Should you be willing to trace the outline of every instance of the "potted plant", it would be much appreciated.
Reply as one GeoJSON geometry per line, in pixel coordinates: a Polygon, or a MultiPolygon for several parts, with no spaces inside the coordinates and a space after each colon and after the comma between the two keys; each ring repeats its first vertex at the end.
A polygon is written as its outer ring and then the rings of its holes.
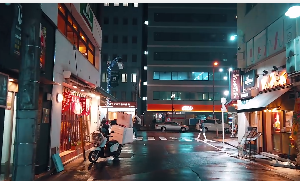
{"type": "Polygon", "coordinates": [[[71,145],[71,150],[76,150],[77,144],[76,142],[72,142],[71,145]]]}

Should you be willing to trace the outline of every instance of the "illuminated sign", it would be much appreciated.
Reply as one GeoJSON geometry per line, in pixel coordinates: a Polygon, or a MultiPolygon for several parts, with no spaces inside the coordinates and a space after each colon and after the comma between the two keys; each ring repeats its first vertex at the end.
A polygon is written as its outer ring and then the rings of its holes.
{"type": "Polygon", "coordinates": [[[287,82],[287,75],[286,71],[282,71],[284,72],[273,72],[271,73],[267,76],[263,77],[261,81],[261,85],[260,89],[262,90],[277,87],[275,86],[285,85],[287,82]]]}
{"type": "Polygon", "coordinates": [[[193,107],[191,106],[183,106],[182,109],[182,111],[192,111],[193,109],[193,107]]]}
{"type": "Polygon", "coordinates": [[[234,70],[233,70],[231,74],[231,100],[238,100],[240,99],[241,87],[241,83],[240,70],[238,69],[234,70]]]}
{"type": "Polygon", "coordinates": [[[244,89],[247,89],[255,86],[255,80],[256,70],[252,70],[248,72],[243,75],[243,85],[244,89]]]}
{"type": "Polygon", "coordinates": [[[125,107],[123,108],[128,107],[129,108],[137,106],[136,105],[136,103],[134,102],[110,102],[109,105],[109,107],[125,107]]]}

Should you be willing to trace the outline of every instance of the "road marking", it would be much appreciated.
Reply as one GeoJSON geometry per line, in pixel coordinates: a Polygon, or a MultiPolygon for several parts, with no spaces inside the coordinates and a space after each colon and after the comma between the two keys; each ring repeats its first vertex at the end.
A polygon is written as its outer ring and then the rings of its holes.
{"type": "Polygon", "coordinates": [[[129,150],[125,149],[126,150],[122,149],[121,152],[124,153],[133,153],[133,151],[128,149],[129,150]]]}
{"type": "Polygon", "coordinates": [[[168,140],[164,137],[159,137],[160,140],[168,140]]]}
{"type": "Polygon", "coordinates": [[[155,140],[155,138],[153,137],[148,137],[148,140],[155,140]]]}
{"type": "Polygon", "coordinates": [[[136,140],[141,141],[143,140],[143,137],[137,137],[136,140]]]}
{"type": "Polygon", "coordinates": [[[173,140],[178,140],[178,138],[174,137],[169,137],[173,140]]]}

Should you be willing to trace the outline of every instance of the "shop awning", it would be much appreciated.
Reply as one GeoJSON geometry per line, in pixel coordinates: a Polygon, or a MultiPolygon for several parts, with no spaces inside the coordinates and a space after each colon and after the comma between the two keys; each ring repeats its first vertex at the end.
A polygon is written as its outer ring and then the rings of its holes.
{"type": "Polygon", "coordinates": [[[278,90],[266,93],[264,93],[260,94],[252,99],[248,100],[244,105],[243,102],[238,105],[237,113],[238,112],[249,112],[261,110],[266,108],[267,106],[278,98],[285,93],[290,90],[290,88],[286,88],[284,89],[278,90]]]}

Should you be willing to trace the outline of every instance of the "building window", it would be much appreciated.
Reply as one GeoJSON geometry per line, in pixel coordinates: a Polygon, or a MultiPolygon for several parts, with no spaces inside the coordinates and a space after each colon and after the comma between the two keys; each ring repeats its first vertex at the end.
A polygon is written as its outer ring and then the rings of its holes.
{"type": "MultiPolygon", "coordinates": [[[[178,80],[183,81],[181,80],[192,81],[205,81],[212,80],[212,72],[153,72],[153,80],[178,80]],[[171,79],[170,77],[171,74],[171,79]]],[[[215,80],[224,80],[224,77],[227,77],[227,73],[225,72],[215,72],[215,80]]]]}
{"type": "Polygon", "coordinates": [[[123,18],[123,25],[127,25],[128,23],[128,19],[127,18],[123,18]]]}
{"type": "Polygon", "coordinates": [[[116,26],[118,23],[118,18],[116,17],[113,18],[113,22],[116,26]]]}
{"type": "Polygon", "coordinates": [[[104,35],[103,37],[103,41],[104,43],[108,43],[109,41],[109,39],[107,35],[104,35]]]}
{"type": "Polygon", "coordinates": [[[81,28],[79,27],[77,22],[75,19],[65,6],[65,5],[59,3],[58,6],[58,30],[63,34],[64,34],[71,44],[73,44],[79,51],[89,62],[95,66],[95,47],[85,34],[81,28]]]}
{"type": "Polygon", "coordinates": [[[104,17],[104,24],[109,24],[109,17],[104,17]]]}
{"type": "Polygon", "coordinates": [[[123,6],[126,7],[128,6],[128,3],[123,3],[123,6]]]}
{"type": "Polygon", "coordinates": [[[113,43],[118,43],[118,36],[114,35],[113,38],[113,43]]]}
{"type": "Polygon", "coordinates": [[[132,73],[131,76],[131,82],[136,82],[137,77],[136,73],[132,73]]]}
{"type": "Polygon", "coordinates": [[[117,96],[117,92],[116,91],[112,91],[111,94],[113,96],[116,98],[117,96]]]}
{"type": "Polygon", "coordinates": [[[122,62],[127,62],[127,56],[128,55],[124,54],[122,56],[122,62]]]}
{"type": "Polygon", "coordinates": [[[121,99],[122,101],[126,101],[126,91],[122,91],[121,94],[121,99]]]}
{"type": "Polygon", "coordinates": [[[158,91],[153,91],[153,100],[160,100],[160,92],[158,91]]]}
{"type": "Polygon", "coordinates": [[[134,54],[132,56],[132,62],[137,62],[137,56],[138,55],[134,54]]]}
{"type": "Polygon", "coordinates": [[[179,32],[181,33],[173,32],[154,32],[154,41],[177,41],[182,42],[180,41],[193,42],[227,42],[227,34],[223,33],[193,33],[179,32]]]}
{"type": "Polygon", "coordinates": [[[136,100],[136,91],[132,91],[131,94],[131,99],[134,103],[136,100]]]}
{"type": "Polygon", "coordinates": [[[132,38],[132,43],[135,44],[137,43],[137,38],[138,37],[134,36],[132,38]]]}
{"type": "Polygon", "coordinates": [[[123,36],[122,39],[122,43],[127,44],[128,42],[128,37],[127,36],[123,36]]]}
{"type": "Polygon", "coordinates": [[[216,59],[222,60],[223,59],[227,59],[227,53],[223,52],[154,52],[153,55],[153,60],[158,61],[198,61],[196,62],[203,61],[212,61],[216,59]]]}
{"type": "Polygon", "coordinates": [[[132,23],[132,25],[137,25],[137,18],[133,18],[132,23]]]}
{"type": "Polygon", "coordinates": [[[134,3],[134,7],[138,7],[138,3],[134,3]]]}
{"type": "Polygon", "coordinates": [[[213,14],[195,13],[155,13],[154,16],[154,21],[157,22],[175,22],[194,23],[222,23],[227,22],[227,16],[224,14],[213,14]]]}
{"type": "Polygon", "coordinates": [[[108,54],[102,54],[102,60],[103,62],[107,62],[108,60],[108,54]]]}
{"type": "Polygon", "coordinates": [[[104,6],[109,6],[109,3],[104,3],[104,6]]]}
{"type": "Polygon", "coordinates": [[[208,72],[192,72],[192,80],[209,80],[208,77],[208,72]]]}
{"type": "Polygon", "coordinates": [[[107,73],[102,73],[102,82],[107,82],[107,73]]]}
{"type": "Polygon", "coordinates": [[[125,83],[127,82],[127,74],[126,73],[122,74],[122,75],[121,79],[122,77],[122,82],[125,83]]]}
{"type": "Polygon", "coordinates": [[[119,6],[119,3],[114,3],[114,6],[119,6]]]}
{"type": "Polygon", "coordinates": [[[143,97],[142,100],[147,100],[147,97],[143,97]]]}

